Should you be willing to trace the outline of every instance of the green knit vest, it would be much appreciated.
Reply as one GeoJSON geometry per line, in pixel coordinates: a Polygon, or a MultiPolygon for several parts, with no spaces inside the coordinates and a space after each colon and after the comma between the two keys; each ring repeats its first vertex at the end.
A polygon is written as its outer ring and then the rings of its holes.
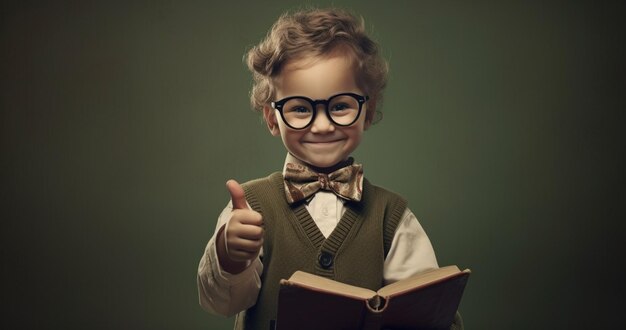
{"type": "Polygon", "coordinates": [[[276,320],[279,285],[280,279],[287,279],[297,270],[305,271],[357,286],[378,290],[383,284],[383,268],[384,260],[392,242],[398,224],[406,208],[406,201],[398,195],[364,181],[362,198],[360,202],[346,202],[346,211],[329,237],[325,238],[313,220],[302,202],[290,205],[286,202],[282,174],[277,172],[265,178],[250,181],[243,185],[247,201],[254,210],[262,214],[264,223],[263,270],[261,277],[262,285],[255,305],[237,315],[235,329],[270,329],[270,321],[276,320]]]}

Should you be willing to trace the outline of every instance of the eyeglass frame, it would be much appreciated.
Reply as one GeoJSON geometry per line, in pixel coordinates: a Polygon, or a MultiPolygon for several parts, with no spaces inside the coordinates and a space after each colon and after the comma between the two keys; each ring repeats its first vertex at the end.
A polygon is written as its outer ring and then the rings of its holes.
{"type": "Polygon", "coordinates": [[[313,100],[305,96],[290,96],[277,101],[270,102],[271,106],[280,113],[282,119],[285,124],[292,129],[297,130],[303,130],[310,126],[315,120],[317,113],[317,105],[323,104],[328,119],[335,125],[345,127],[353,125],[358,119],[362,110],[362,107],[365,102],[369,100],[369,96],[364,96],[354,93],[346,92],[348,93],[340,93],[332,96],[326,99],[313,100]],[[309,102],[312,106],[313,112],[312,116],[308,124],[300,128],[294,127],[288,123],[283,113],[283,106],[287,101],[298,98],[309,102]],[[348,124],[340,124],[335,121],[330,114],[329,106],[330,100],[340,96],[349,96],[357,100],[359,107],[358,112],[353,121],[348,124]]]}

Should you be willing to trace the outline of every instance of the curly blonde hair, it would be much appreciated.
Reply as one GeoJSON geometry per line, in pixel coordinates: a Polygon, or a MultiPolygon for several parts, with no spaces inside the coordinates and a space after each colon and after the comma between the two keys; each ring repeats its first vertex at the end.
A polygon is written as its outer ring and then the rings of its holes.
{"type": "Polygon", "coordinates": [[[329,54],[341,46],[348,47],[351,51],[357,70],[357,83],[367,94],[370,98],[367,108],[367,118],[372,121],[376,121],[377,107],[382,101],[382,94],[387,82],[388,64],[380,53],[378,44],[368,37],[365,31],[365,24],[362,17],[358,18],[343,9],[310,9],[284,14],[275,22],[265,38],[260,43],[249,50],[245,57],[247,64],[253,76],[253,84],[251,92],[251,104],[254,110],[261,111],[275,96],[275,91],[271,80],[279,75],[284,65],[290,60],[314,57],[322,57],[329,54]]]}

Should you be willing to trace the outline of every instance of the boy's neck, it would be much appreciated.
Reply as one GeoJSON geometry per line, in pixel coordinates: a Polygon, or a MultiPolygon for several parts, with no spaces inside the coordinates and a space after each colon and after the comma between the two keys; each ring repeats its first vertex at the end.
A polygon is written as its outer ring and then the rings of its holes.
{"type": "Polygon", "coordinates": [[[332,166],[328,167],[317,167],[308,163],[304,162],[296,157],[289,153],[288,154],[285,161],[285,167],[287,163],[293,163],[303,165],[308,167],[312,170],[318,173],[330,173],[335,171],[346,166],[352,165],[354,163],[354,159],[352,157],[348,157],[347,159],[340,162],[332,166]]]}

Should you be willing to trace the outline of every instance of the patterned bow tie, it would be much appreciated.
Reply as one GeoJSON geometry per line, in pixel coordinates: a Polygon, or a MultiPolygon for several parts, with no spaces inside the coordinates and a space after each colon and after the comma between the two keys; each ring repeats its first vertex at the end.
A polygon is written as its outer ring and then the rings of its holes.
{"type": "Polygon", "coordinates": [[[363,171],[361,164],[350,165],[339,169],[329,174],[321,173],[317,173],[305,166],[291,163],[287,163],[285,168],[284,179],[284,183],[287,200],[290,204],[306,199],[321,189],[333,192],[338,196],[344,199],[356,201],[360,201],[362,193],[363,171]]]}

